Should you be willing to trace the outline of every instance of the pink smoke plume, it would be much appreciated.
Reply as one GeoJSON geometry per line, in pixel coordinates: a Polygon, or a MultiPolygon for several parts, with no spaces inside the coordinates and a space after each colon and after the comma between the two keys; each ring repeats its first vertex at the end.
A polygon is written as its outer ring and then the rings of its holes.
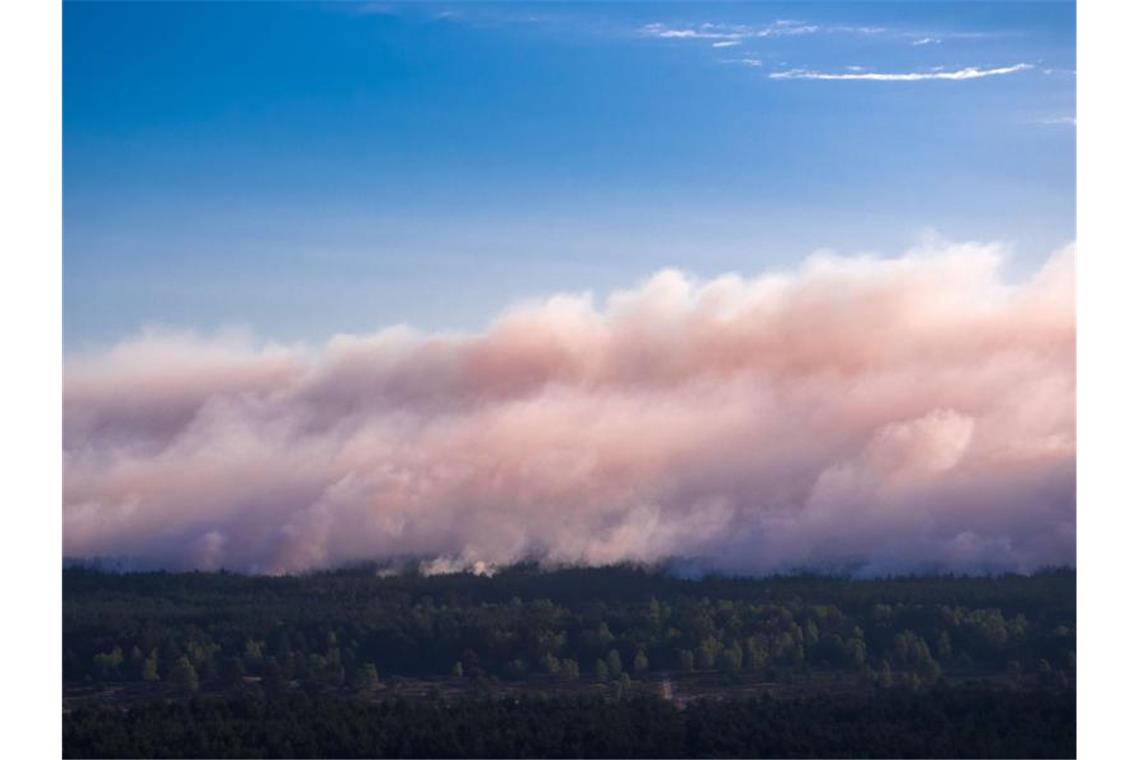
{"type": "Polygon", "coordinates": [[[450,567],[487,567],[531,557],[545,562],[602,563],[683,558],[715,571],[756,572],[806,567],[879,571],[1024,569],[1075,562],[1074,346],[1073,248],[1060,251],[1029,279],[1012,284],[1002,276],[1002,248],[967,243],[914,252],[895,259],[812,256],[796,272],[700,281],[668,269],[596,306],[589,295],[560,295],[506,312],[481,335],[426,334],[399,327],[364,336],[337,336],[318,348],[255,345],[250,339],[151,332],[101,353],[67,360],[64,397],[64,555],[131,557],[144,565],[282,573],[395,557],[432,557],[450,567]]]}

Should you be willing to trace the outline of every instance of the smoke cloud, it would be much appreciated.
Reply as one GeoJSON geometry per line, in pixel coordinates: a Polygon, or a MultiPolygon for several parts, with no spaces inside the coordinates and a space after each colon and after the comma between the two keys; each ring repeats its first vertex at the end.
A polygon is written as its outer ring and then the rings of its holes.
{"type": "Polygon", "coordinates": [[[64,368],[64,555],[130,557],[142,565],[283,573],[396,557],[428,558],[432,568],[489,568],[528,557],[553,563],[682,560],[706,569],[748,573],[807,567],[860,572],[1026,570],[1075,561],[1074,347],[1073,248],[1059,251],[1032,277],[1013,283],[1003,276],[1001,247],[967,244],[917,250],[893,259],[814,256],[793,272],[700,281],[671,269],[596,303],[589,295],[559,295],[508,311],[480,335],[430,334],[399,327],[361,336],[339,335],[319,347],[263,345],[248,337],[150,332],[100,353],[69,357],[64,368]]]}

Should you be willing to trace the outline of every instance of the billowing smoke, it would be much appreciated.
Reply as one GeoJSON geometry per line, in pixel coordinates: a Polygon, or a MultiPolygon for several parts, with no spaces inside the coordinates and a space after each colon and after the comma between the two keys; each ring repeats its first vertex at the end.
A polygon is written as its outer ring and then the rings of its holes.
{"type": "Polygon", "coordinates": [[[394,557],[435,558],[439,567],[489,567],[529,557],[556,563],[681,560],[732,573],[809,567],[863,572],[1017,570],[1075,562],[1074,341],[1073,250],[1058,251],[1034,276],[1012,284],[1003,276],[1000,246],[947,245],[894,259],[811,257],[796,272],[699,281],[669,269],[596,305],[589,295],[560,295],[506,312],[482,335],[426,334],[399,327],[364,336],[336,336],[319,348],[258,345],[248,338],[149,333],[99,354],[70,358],[65,369],[64,555],[130,557],[143,564],[279,573],[394,557]]]}

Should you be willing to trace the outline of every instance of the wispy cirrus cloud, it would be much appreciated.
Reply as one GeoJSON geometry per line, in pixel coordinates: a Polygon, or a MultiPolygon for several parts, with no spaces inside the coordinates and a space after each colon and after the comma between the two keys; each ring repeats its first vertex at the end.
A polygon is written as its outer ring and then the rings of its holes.
{"type": "Polygon", "coordinates": [[[889,31],[887,27],[877,26],[832,25],[823,27],[823,31],[832,33],[864,35],[875,35],[882,34],[889,31]]]}
{"type": "Polygon", "coordinates": [[[763,61],[760,59],[752,57],[743,57],[741,58],[721,59],[721,63],[728,64],[733,64],[751,67],[759,67],[763,66],[763,61]]]}
{"type": "Polygon", "coordinates": [[[834,25],[826,25],[789,20],[777,20],[767,24],[755,25],[728,24],[707,22],[697,25],[681,25],[673,26],[658,22],[647,24],[641,27],[640,31],[643,35],[665,39],[705,39],[729,41],[810,35],[820,33],[866,35],[877,35],[889,31],[886,27],[878,26],[834,25]]]}
{"type": "Polygon", "coordinates": [[[878,36],[885,41],[917,47],[941,45],[945,42],[955,40],[976,40],[990,38],[1007,32],[902,29],[875,25],[833,24],[780,19],[765,24],[740,24],[709,22],[697,24],[672,24],[660,22],[648,23],[638,29],[639,35],[667,40],[712,40],[714,47],[726,47],[740,44],[746,41],[772,38],[823,35],[850,35],[859,37],[878,36]]]}
{"type": "Polygon", "coordinates": [[[835,72],[827,72],[799,69],[794,69],[769,73],[769,78],[780,80],[868,81],[903,82],[938,80],[960,81],[1012,74],[1034,68],[1031,64],[1019,63],[1010,66],[985,69],[971,67],[950,71],[939,70],[893,73],[857,71],[835,72]]]}
{"type": "MultiPolygon", "coordinates": [[[[886,43],[916,47],[942,46],[944,40],[981,38],[989,34],[983,32],[921,31],[866,25],[812,23],[785,19],[762,24],[739,24],[706,22],[697,24],[671,24],[656,22],[643,25],[638,31],[640,35],[662,40],[686,40],[703,41],[718,49],[731,48],[766,38],[789,38],[825,34],[867,36],[878,35],[886,43]]],[[[1011,74],[1034,68],[1031,63],[1017,63],[1012,65],[986,68],[973,65],[953,70],[943,66],[928,67],[918,71],[881,72],[855,65],[846,66],[840,71],[825,70],[805,67],[787,68],[770,73],[769,78],[776,80],[869,81],[894,82],[943,81],[963,81],[1011,74]]],[[[756,67],[762,65],[757,57],[722,58],[720,62],[756,67]]],[[[1044,73],[1053,73],[1054,69],[1044,69],[1044,73]]]]}
{"type": "Polygon", "coordinates": [[[694,26],[672,26],[657,22],[644,25],[639,30],[642,35],[663,39],[688,39],[738,42],[748,39],[794,36],[812,34],[821,31],[821,26],[786,20],[778,20],[769,24],[761,25],[739,25],[712,23],[704,23],[694,26]]]}

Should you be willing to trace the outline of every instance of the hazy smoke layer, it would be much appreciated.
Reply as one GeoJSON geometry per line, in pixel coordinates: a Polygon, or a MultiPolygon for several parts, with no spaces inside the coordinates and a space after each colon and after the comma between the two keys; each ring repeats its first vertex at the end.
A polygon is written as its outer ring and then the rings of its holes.
{"type": "Polygon", "coordinates": [[[435,556],[450,567],[521,559],[595,563],[682,557],[725,571],[760,571],[796,567],[856,567],[864,571],[1018,569],[1075,561],[1074,316],[1071,248],[1057,253],[1032,279],[1011,285],[1000,276],[1002,252],[994,246],[965,245],[915,252],[898,259],[813,257],[795,273],[699,282],[669,270],[596,306],[589,296],[564,295],[508,312],[480,336],[424,334],[400,328],[363,336],[337,336],[318,349],[255,346],[248,340],[150,333],[99,355],[69,359],[65,379],[64,549],[67,556],[128,556],[162,566],[286,572],[392,556],[435,556]]]}

